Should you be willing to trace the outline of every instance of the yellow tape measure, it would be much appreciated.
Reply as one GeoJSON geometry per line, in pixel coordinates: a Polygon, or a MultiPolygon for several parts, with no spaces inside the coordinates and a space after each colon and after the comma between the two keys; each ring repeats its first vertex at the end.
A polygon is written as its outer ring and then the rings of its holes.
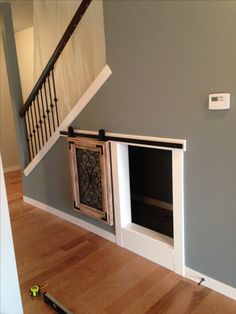
{"type": "Polygon", "coordinates": [[[31,289],[29,291],[31,296],[36,297],[38,297],[40,293],[40,286],[36,285],[33,286],[29,288],[31,289]]]}

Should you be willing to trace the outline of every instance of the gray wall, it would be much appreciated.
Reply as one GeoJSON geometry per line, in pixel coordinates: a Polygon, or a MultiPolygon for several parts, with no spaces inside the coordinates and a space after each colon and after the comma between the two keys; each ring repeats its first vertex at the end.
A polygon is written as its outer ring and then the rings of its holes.
{"type": "MultiPolygon", "coordinates": [[[[105,1],[104,8],[107,52],[108,63],[113,72],[111,77],[73,124],[77,128],[96,130],[100,128],[117,132],[187,139],[187,151],[185,155],[185,181],[186,265],[211,277],[236,287],[236,252],[235,248],[236,228],[236,100],[236,1],[105,1]],[[208,94],[216,92],[231,92],[231,109],[226,111],[211,111],[207,109],[208,94]]],[[[62,189],[67,183],[68,162],[63,140],[61,140],[29,178],[25,181],[26,195],[46,202],[65,211],[60,201],[66,200],[65,207],[69,204],[69,187],[62,189]],[[47,183],[50,190],[42,195],[41,191],[47,183]],[[49,186],[45,174],[47,170],[51,172],[49,186]],[[67,179],[62,181],[63,175],[67,179]],[[57,166],[60,171],[58,175],[57,166]]]]}
{"type": "Polygon", "coordinates": [[[91,223],[114,234],[114,228],[105,224],[85,216],[73,210],[73,195],[70,174],[70,168],[68,154],[68,144],[65,138],[61,138],[53,147],[50,151],[31,173],[28,177],[23,177],[24,191],[24,195],[60,210],[66,213],[91,223]]]}

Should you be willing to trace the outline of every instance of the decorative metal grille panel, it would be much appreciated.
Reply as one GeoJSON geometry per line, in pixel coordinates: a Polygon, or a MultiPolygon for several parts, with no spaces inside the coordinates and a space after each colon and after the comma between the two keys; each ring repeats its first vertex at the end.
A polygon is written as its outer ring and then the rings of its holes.
{"type": "Polygon", "coordinates": [[[103,202],[102,187],[101,168],[100,157],[100,153],[95,151],[76,148],[76,154],[78,173],[79,192],[80,196],[80,202],[85,205],[95,208],[98,210],[103,211],[103,202]]]}
{"type": "Polygon", "coordinates": [[[71,173],[74,198],[74,210],[110,225],[113,225],[113,209],[112,190],[111,175],[110,148],[109,143],[103,141],[88,139],[69,137],[68,139],[69,145],[71,173]]]}

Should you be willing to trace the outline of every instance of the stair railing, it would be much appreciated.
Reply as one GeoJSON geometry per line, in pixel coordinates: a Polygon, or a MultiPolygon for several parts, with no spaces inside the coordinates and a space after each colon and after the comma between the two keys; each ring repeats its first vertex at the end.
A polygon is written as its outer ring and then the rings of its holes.
{"type": "Polygon", "coordinates": [[[42,73],[29,96],[25,103],[20,110],[20,116],[24,119],[26,138],[30,161],[34,158],[53,134],[60,123],[59,119],[58,104],[54,74],[54,67],[58,59],[74,31],[77,27],[80,21],[92,0],[83,0],[64,33],[56,48],[42,73]]]}

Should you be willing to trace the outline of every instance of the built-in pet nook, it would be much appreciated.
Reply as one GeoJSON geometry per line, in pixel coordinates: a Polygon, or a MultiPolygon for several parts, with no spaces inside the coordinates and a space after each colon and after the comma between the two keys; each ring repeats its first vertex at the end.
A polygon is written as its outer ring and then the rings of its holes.
{"type": "Polygon", "coordinates": [[[62,132],[63,135],[71,135],[68,139],[70,150],[73,188],[74,192],[74,208],[85,214],[109,224],[113,224],[113,212],[114,214],[116,243],[130,250],[180,274],[184,276],[184,198],[183,171],[184,167],[183,156],[186,146],[186,140],[107,133],[100,129],[99,133],[92,131],[71,130],[73,132],[62,132]]]}
{"type": "Polygon", "coordinates": [[[128,149],[129,155],[130,188],[131,204],[131,222],[139,225],[173,238],[173,206],[172,183],[172,155],[171,151],[144,147],[134,146],[129,145],[128,149]]]}

